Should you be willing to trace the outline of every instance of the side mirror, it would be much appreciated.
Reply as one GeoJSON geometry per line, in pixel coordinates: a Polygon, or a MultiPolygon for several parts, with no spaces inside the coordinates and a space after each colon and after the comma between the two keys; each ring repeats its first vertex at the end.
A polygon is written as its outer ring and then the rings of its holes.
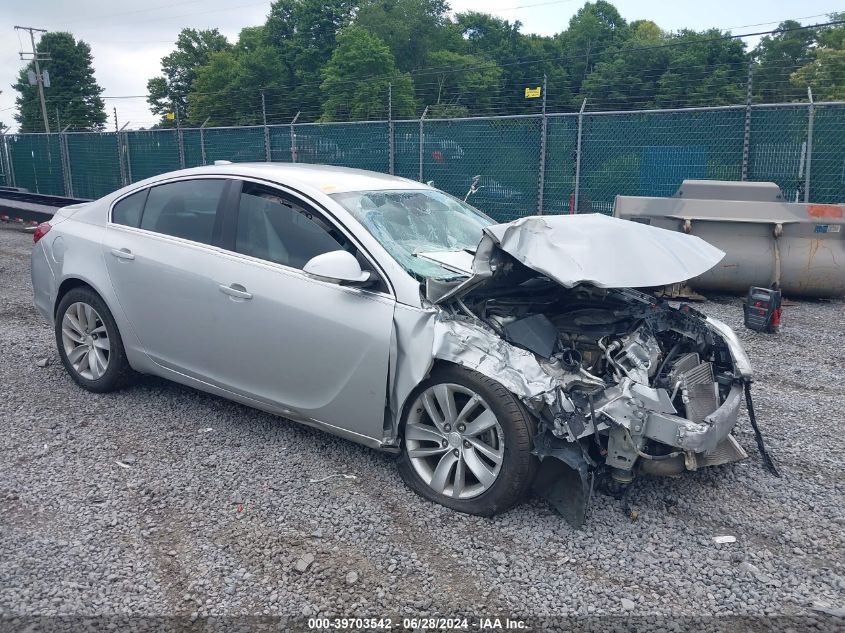
{"type": "Polygon", "coordinates": [[[361,283],[368,281],[372,274],[362,270],[358,261],[352,254],[344,250],[336,250],[313,257],[305,265],[303,270],[306,274],[325,281],[361,283]]]}

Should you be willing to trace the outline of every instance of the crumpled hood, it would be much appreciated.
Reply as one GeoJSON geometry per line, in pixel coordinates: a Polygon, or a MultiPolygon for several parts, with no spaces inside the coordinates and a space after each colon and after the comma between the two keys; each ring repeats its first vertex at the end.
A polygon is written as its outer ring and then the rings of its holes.
{"type": "Polygon", "coordinates": [[[526,266],[569,288],[584,283],[604,288],[647,287],[660,286],[681,282],[699,275],[714,267],[726,254],[698,237],[599,214],[576,215],[530,216],[509,223],[487,226],[472,263],[471,277],[436,298],[428,297],[438,302],[462,295],[493,275],[491,259],[498,248],[526,266]]]}

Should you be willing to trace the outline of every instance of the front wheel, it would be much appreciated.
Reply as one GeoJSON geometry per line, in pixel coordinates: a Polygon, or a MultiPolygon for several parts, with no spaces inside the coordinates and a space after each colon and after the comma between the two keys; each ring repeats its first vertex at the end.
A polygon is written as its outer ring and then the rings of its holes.
{"type": "Polygon", "coordinates": [[[487,516],[506,510],[518,502],[529,489],[536,471],[536,459],[531,455],[534,424],[517,398],[499,383],[477,372],[451,365],[439,368],[415,390],[406,409],[403,422],[403,447],[399,460],[399,471],[407,485],[423,497],[462,512],[487,516]]]}

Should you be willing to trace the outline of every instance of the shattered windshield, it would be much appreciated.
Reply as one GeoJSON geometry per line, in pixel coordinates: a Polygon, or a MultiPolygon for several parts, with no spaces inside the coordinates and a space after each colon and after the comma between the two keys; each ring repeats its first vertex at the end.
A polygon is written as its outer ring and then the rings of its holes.
{"type": "Polygon", "coordinates": [[[440,191],[427,189],[423,190],[389,190],[350,192],[334,194],[333,198],[353,215],[409,273],[419,277],[430,277],[442,279],[466,276],[428,258],[424,254],[467,251],[474,252],[482,236],[482,229],[486,226],[493,224],[492,220],[470,206],[440,191]]]}

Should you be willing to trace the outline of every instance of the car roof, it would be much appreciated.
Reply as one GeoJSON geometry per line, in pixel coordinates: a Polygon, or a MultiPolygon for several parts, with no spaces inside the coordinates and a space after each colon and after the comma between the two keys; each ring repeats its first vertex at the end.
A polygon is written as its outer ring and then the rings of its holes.
{"type": "Polygon", "coordinates": [[[233,175],[263,179],[294,187],[307,187],[328,194],[356,191],[379,190],[408,190],[431,189],[428,185],[409,179],[366,170],[335,166],[311,164],[277,163],[233,163],[229,164],[218,164],[184,170],[181,174],[199,174],[233,175]]]}

